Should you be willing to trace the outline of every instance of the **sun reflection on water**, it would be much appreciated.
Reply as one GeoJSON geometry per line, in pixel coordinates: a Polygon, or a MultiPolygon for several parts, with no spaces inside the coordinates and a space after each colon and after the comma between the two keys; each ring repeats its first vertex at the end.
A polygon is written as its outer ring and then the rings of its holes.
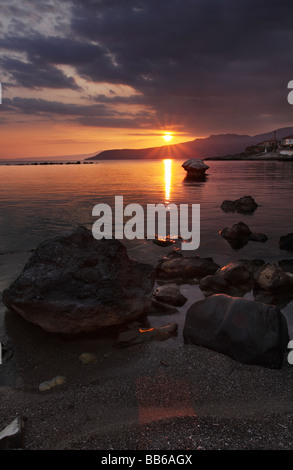
{"type": "Polygon", "coordinates": [[[164,160],[165,174],[165,202],[167,205],[170,201],[171,192],[172,186],[172,160],[170,159],[166,159],[164,160]]]}

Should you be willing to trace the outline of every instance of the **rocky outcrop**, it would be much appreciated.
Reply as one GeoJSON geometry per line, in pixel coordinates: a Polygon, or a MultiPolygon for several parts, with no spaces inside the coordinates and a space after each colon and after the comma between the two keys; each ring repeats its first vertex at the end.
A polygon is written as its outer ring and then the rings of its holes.
{"type": "Polygon", "coordinates": [[[269,239],[265,234],[257,233],[253,233],[247,225],[242,222],[238,222],[240,223],[235,224],[231,227],[227,227],[220,231],[220,235],[229,242],[232,248],[239,249],[245,246],[249,242],[247,241],[265,242],[269,239]]]}
{"type": "Polygon", "coordinates": [[[238,199],[233,201],[234,200],[224,200],[221,205],[221,209],[225,212],[234,212],[241,213],[245,214],[252,213],[257,209],[258,205],[255,201],[251,196],[245,196],[243,197],[238,199]]]}
{"type": "Polygon", "coordinates": [[[125,247],[117,240],[97,240],[92,236],[92,232],[84,227],[78,227],[68,234],[43,243],[37,248],[19,276],[8,289],[3,291],[3,301],[7,308],[19,314],[27,320],[50,332],[66,334],[74,334],[91,332],[101,328],[124,324],[144,314],[151,305],[154,281],[154,270],[152,266],[134,261],[129,258],[125,247]]]}
{"type": "Polygon", "coordinates": [[[190,178],[196,178],[205,174],[205,173],[209,168],[209,166],[205,164],[202,160],[194,159],[189,159],[182,164],[183,169],[184,168],[187,173],[187,177],[190,178]]]}
{"type": "Polygon", "coordinates": [[[183,333],[185,343],[206,347],[229,356],[235,360],[245,364],[257,365],[274,369],[278,369],[282,367],[283,358],[289,341],[287,322],[280,310],[274,306],[235,297],[219,294],[194,303],[187,311],[183,333]]]}
{"type": "Polygon", "coordinates": [[[235,262],[232,262],[218,270],[215,275],[208,276],[201,279],[199,285],[205,296],[221,293],[233,296],[241,297],[254,288],[255,284],[255,273],[264,265],[264,261],[256,259],[254,260],[239,260],[235,262]]]}
{"type": "Polygon", "coordinates": [[[218,270],[220,266],[218,264],[214,263],[212,258],[201,258],[198,256],[194,257],[185,257],[165,258],[160,260],[156,268],[156,273],[157,279],[172,280],[182,281],[187,280],[198,280],[208,275],[213,274],[218,270]]]}

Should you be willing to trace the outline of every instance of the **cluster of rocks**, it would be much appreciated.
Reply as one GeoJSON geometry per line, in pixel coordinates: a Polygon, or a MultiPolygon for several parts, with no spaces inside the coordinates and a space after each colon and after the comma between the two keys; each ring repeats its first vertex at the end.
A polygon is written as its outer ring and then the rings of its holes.
{"type": "MultiPolygon", "coordinates": [[[[83,227],[78,227],[68,234],[43,243],[37,248],[19,276],[2,294],[6,307],[49,332],[71,335],[118,327],[116,346],[124,347],[152,340],[165,340],[177,334],[178,326],[175,322],[157,327],[150,326],[148,317],[156,313],[161,314],[176,313],[188,300],[180,291],[181,283],[198,284],[206,299],[194,303],[187,311],[184,329],[184,342],[205,346],[228,355],[241,362],[279,368],[288,336],[287,324],[278,306],[278,302],[285,302],[293,298],[293,263],[289,260],[284,260],[278,264],[270,264],[260,260],[239,260],[222,267],[209,258],[197,256],[184,256],[175,249],[159,261],[156,267],[129,259],[125,247],[117,240],[95,240],[90,231],[83,227]],[[251,290],[256,300],[250,301],[240,298],[251,290]]],[[[53,386],[45,383],[44,388],[53,386]]]]}
{"type": "Polygon", "coordinates": [[[255,300],[268,304],[274,304],[283,307],[293,299],[293,273],[286,271],[286,266],[290,264],[292,270],[292,264],[291,260],[282,260],[277,263],[265,263],[263,260],[255,259],[253,260],[238,260],[227,265],[221,268],[213,275],[207,276],[201,279],[199,285],[203,293],[207,297],[216,294],[225,294],[236,297],[241,297],[252,291],[255,300]]]}

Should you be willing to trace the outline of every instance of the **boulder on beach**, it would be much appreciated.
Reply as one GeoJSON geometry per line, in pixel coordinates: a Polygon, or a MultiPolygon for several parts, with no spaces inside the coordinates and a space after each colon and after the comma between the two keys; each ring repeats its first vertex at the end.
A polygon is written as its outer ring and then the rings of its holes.
{"type": "Polygon", "coordinates": [[[128,257],[126,249],[119,240],[107,239],[97,240],[93,237],[92,232],[84,227],[77,227],[68,234],[45,242],[39,245],[18,277],[9,288],[3,291],[3,302],[7,308],[49,332],[68,334],[75,334],[91,332],[101,328],[124,324],[145,314],[151,304],[155,277],[153,266],[136,262],[128,257]]]}
{"type": "Polygon", "coordinates": [[[201,258],[198,256],[193,257],[182,257],[170,259],[166,258],[159,260],[158,264],[156,268],[156,273],[157,279],[174,280],[190,280],[194,279],[198,280],[208,275],[213,274],[218,270],[220,266],[214,262],[212,258],[201,258]]]}
{"type": "Polygon", "coordinates": [[[245,196],[235,200],[224,200],[221,205],[221,209],[225,212],[236,212],[245,214],[252,213],[257,209],[258,205],[255,201],[251,196],[245,196]]]}
{"type": "Polygon", "coordinates": [[[245,364],[256,365],[279,370],[282,366],[284,355],[289,341],[287,321],[281,311],[275,306],[265,304],[236,297],[232,297],[222,294],[218,294],[196,302],[187,311],[183,333],[185,343],[206,347],[231,357],[235,360],[245,364]]]}
{"type": "Polygon", "coordinates": [[[189,159],[182,164],[182,166],[185,170],[187,172],[187,176],[190,178],[196,178],[196,177],[204,175],[207,169],[209,169],[209,166],[205,164],[202,160],[198,159],[189,159]]]}
{"type": "Polygon", "coordinates": [[[220,233],[221,236],[228,241],[232,248],[239,249],[245,246],[249,242],[247,241],[265,242],[269,239],[265,234],[253,232],[250,229],[244,222],[240,222],[235,224],[231,227],[227,227],[221,230],[220,233]]]}
{"type": "Polygon", "coordinates": [[[253,289],[255,285],[255,281],[254,277],[256,272],[265,264],[263,260],[255,259],[253,260],[240,260],[232,262],[218,270],[216,274],[205,277],[201,279],[199,285],[205,296],[221,293],[233,296],[241,297],[253,289]]]}

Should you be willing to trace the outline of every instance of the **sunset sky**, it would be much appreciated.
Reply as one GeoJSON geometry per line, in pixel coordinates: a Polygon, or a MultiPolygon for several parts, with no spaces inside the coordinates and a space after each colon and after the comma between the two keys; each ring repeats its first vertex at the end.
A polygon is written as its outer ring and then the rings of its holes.
{"type": "Polygon", "coordinates": [[[0,80],[2,84],[2,102],[0,106],[1,136],[0,159],[93,154],[105,149],[150,147],[167,144],[162,137],[166,131],[174,135],[171,144],[219,133],[257,134],[293,124],[293,107],[287,103],[288,82],[293,79],[293,0],[70,0],[1,0],[0,15],[0,80]]]}

